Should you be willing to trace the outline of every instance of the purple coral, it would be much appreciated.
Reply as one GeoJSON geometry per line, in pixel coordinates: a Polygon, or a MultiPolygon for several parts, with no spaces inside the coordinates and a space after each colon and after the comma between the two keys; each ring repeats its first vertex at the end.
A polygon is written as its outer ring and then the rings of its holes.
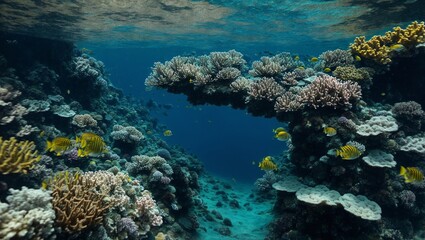
{"type": "Polygon", "coordinates": [[[139,229],[136,223],[129,217],[123,217],[125,218],[121,218],[121,220],[118,225],[118,229],[119,231],[123,231],[123,230],[127,232],[130,236],[136,237],[138,234],[138,229],[139,229]]]}
{"type": "Polygon", "coordinates": [[[412,191],[408,190],[403,190],[400,194],[399,196],[401,204],[407,208],[412,208],[414,205],[416,200],[416,196],[415,195],[412,191]]]}
{"type": "Polygon", "coordinates": [[[361,97],[361,87],[357,83],[348,81],[344,82],[340,82],[334,77],[327,75],[321,75],[316,78],[312,83],[303,89],[300,93],[300,101],[307,106],[310,106],[316,109],[322,107],[332,107],[335,109],[339,107],[346,107],[350,108],[352,106],[351,101],[355,100],[359,100],[361,97]]]}
{"type": "Polygon", "coordinates": [[[401,102],[397,103],[393,106],[392,111],[395,114],[396,118],[408,120],[418,119],[422,119],[425,118],[425,114],[420,104],[414,101],[410,101],[406,102],[401,102]]]}

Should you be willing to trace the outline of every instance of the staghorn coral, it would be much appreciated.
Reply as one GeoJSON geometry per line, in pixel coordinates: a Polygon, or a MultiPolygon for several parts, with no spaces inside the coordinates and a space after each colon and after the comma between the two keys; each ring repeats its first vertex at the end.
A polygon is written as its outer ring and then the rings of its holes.
{"type": "Polygon", "coordinates": [[[300,99],[299,100],[303,105],[317,109],[322,107],[343,108],[351,108],[352,104],[350,102],[358,100],[361,98],[361,90],[360,86],[356,83],[348,81],[349,82],[340,82],[335,78],[328,75],[322,75],[315,78],[316,79],[302,90],[299,95],[300,99]]]}
{"type": "Polygon", "coordinates": [[[320,61],[319,65],[320,67],[321,68],[317,70],[323,70],[324,68],[328,68],[333,69],[340,66],[348,66],[353,64],[354,60],[350,52],[346,50],[337,49],[335,50],[327,51],[322,53],[319,57],[320,61]]]}
{"type": "Polygon", "coordinates": [[[8,140],[4,140],[0,136],[0,171],[2,174],[17,173],[22,173],[26,174],[29,169],[33,168],[34,164],[39,161],[41,157],[35,149],[35,144],[31,141],[18,141],[13,137],[8,140]]]}
{"type": "Polygon", "coordinates": [[[244,77],[240,77],[234,81],[230,84],[230,87],[233,92],[239,92],[248,91],[250,87],[253,82],[253,81],[250,80],[244,77]]]}
{"type": "Polygon", "coordinates": [[[303,104],[300,100],[298,94],[287,91],[281,96],[276,99],[276,102],[274,108],[276,112],[286,112],[297,111],[303,108],[303,104]]]}
{"type": "Polygon", "coordinates": [[[72,124],[80,128],[93,127],[97,127],[97,121],[89,114],[78,114],[74,116],[71,123],[72,124]]]}
{"type": "Polygon", "coordinates": [[[242,54],[234,50],[231,50],[227,52],[212,52],[208,55],[201,56],[197,58],[180,57],[180,56],[175,57],[163,64],[158,62],[155,63],[151,73],[145,81],[145,85],[150,86],[156,86],[160,87],[166,86],[185,85],[192,84],[195,86],[202,86],[210,83],[222,81],[232,81],[238,78],[241,74],[241,72],[245,66],[246,62],[243,58],[242,54]]]}
{"type": "Polygon", "coordinates": [[[250,74],[255,77],[268,77],[266,78],[276,77],[286,70],[285,66],[280,65],[279,60],[278,58],[268,57],[261,57],[260,61],[254,61],[252,65],[252,70],[249,71],[250,74]]]}
{"type": "Polygon", "coordinates": [[[49,188],[52,188],[53,205],[56,215],[56,222],[66,231],[70,233],[76,233],[89,227],[91,227],[101,222],[105,213],[113,204],[103,200],[108,195],[92,191],[95,187],[95,183],[87,179],[87,177],[78,173],[62,172],[58,174],[51,180],[49,188]]]}
{"type": "Polygon", "coordinates": [[[273,78],[263,78],[261,79],[256,81],[252,84],[251,85],[248,91],[248,101],[255,100],[266,100],[271,102],[275,100],[276,98],[284,93],[284,88],[277,83],[273,78]]]}

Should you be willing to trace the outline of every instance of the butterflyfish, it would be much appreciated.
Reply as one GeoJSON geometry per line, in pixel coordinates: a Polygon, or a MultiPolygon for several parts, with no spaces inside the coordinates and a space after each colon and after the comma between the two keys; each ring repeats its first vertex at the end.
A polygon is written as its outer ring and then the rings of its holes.
{"type": "Polygon", "coordinates": [[[343,160],[352,160],[356,159],[362,155],[362,153],[357,147],[350,145],[347,145],[340,147],[340,149],[336,149],[335,154],[336,156],[340,156],[343,160]]]}
{"type": "Polygon", "coordinates": [[[312,62],[317,62],[319,59],[317,57],[313,57],[309,60],[312,62]]]}
{"type": "Polygon", "coordinates": [[[324,68],[323,71],[323,72],[328,73],[332,71],[331,69],[327,67],[328,68],[324,68]]]}
{"type": "Polygon", "coordinates": [[[55,152],[57,156],[60,156],[67,151],[72,147],[72,143],[70,139],[66,137],[57,137],[51,141],[47,141],[46,146],[46,151],[53,152],[55,152]]]}
{"type": "Polygon", "coordinates": [[[103,153],[107,152],[106,145],[101,137],[96,134],[88,132],[89,133],[83,133],[79,139],[77,136],[76,142],[81,144],[80,145],[78,149],[78,157],[83,157],[95,155],[99,155],[103,153]]]}
{"type": "Polygon", "coordinates": [[[281,131],[275,134],[275,138],[280,141],[285,141],[289,139],[290,138],[290,134],[288,132],[284,131],[281,131]]]}
{"type": "Polygon", "coordinates": [[[327,135],[325,136],[331,137],[336,135],[337,134],[337,130],[335,128],[331,127],[324,127],[323,132],[327,135]]]}
{"type": "Polygon", "coordinates": [[[271,156],[268,156],[264,157],[262,161],[258,165],[260,169],[265,170],[276,170],[278,169],[276,164],[272,161],[272,157],[271,156]]]}
{"type": "Polygon", "coordinates": [[[406,183],[409,183],[422,181],[424,180],[424,176],[422,172],[419,168],[415,167],[407,167],[401,166],[400,169],[400,175],[404,177],[406,183]]]}
{"type": "Polygon", "coordinates": [[[361,61],[361,57],[357,55],[356,54],[355,59],[357,62],[361,61]]]}
{"type": "Polygon", "coordinates": [[[299,61],[300,59],[300,57],[299,56],[295,56],[294,59],[295,61],[299,61]]]}
{"type": "Polygon", "coordinates": [[[173,134],[171,130],[165,130],[163,133],[164,136],[169,137],[167,136],[172,136],[173,134]]]}

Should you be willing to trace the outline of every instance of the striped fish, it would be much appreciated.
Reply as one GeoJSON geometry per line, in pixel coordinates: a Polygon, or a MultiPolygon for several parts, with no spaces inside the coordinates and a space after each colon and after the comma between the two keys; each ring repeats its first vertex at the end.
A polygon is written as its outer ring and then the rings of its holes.
{"type": "Polygon", "coordinates": [[[400,175],[404,177],[406,183],[409,183],[422,181],[424,180],[424,176],[422,172],[419,168],[415,167],[407,167],[401,166],[400,171],[400,175]]]}
{"type": "Polygon", "coordinates": [[[276,170],[278,169],[276,164],[273,162],[271,157],[269,156],[265,156],[267,157],[263,158],[262,162],[260,162],[258,166],[263,170],[276,170]]]}
{"type": "Polygon", "coordinates": [[[47,141],[46,146],[46,151],[53,152],[55,152],[57,156],[61,156],[64,153],[72,148],[72,143],[70,139],[66,137],[57,137],[51,141],[47,141]]]}
{"type": "Polygon", "coordinates": [[[76,142],[81,144],[78,150],[78,155],[79,157],[83,157],[91,155],[98,155],[102,153],[107,152],[106,147],[106,145],[101,137],[96,134],[92,133],[83,133],[80,139],[77,136],[76,142]]]}
{"type": "Polygon", "coordinates": [[[362,155],[362,153],[359,149],[354,146],[350,145],[345,145],[336,150],[335,153],[336,156],[340,156],[343,160],[352,160],[356,159],[362,155]]]}

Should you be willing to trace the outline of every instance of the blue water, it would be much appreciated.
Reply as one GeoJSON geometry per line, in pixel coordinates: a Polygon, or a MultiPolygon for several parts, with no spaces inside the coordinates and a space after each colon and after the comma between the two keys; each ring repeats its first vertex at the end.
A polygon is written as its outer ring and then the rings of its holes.
{"type": "Polygon", "coordinates": [[[150,91],[146,91],[144,83],[145,78],[149,75],[150,69],[155,61],[163,62],[176,55],[183,54],[189,50],[184,48],[147,49],[139,48],[103,49],[92,48],[95,57],[104,62],[110,75],[110,79],[115,86],[121,89],[128,95],[146,101],[151,99],[160,104],[172,104],[172,109],[153,109],[151,113],[162,124],[173,132],[173,137],[163,137],[170,145],[175,144],[181,146],[191,153],[195,154],[203,163],[206,169],[210,173],[238,181],[251,183],[264,174],[258,167],[258,162],[267,155],[279,155],[286,150],[286,143],[274,140],[272,129],[284,125],[275,119],[266,119],[262,117],[254,117],[241,110],[236,110],[229,107],[205,106],[193,106],[187,101],[185,96],[172,94],[162,90],[154,89],[150,91]]]}

